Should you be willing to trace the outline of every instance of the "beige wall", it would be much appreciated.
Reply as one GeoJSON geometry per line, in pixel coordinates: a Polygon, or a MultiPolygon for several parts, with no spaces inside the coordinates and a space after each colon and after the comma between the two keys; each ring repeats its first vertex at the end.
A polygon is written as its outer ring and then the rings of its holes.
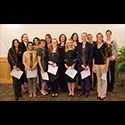
{"type": "Polygon", "coordinates": [[[113,37],[117,42],[119,47],[124,46],[125,46],[125,24],[0,24],[0,57],[6,57],[7,55],[8,50],[11,46],[11,43],[14,38],[16,38],[20,40],[21,35],[25,32],[28,34],[30,40],[32,41],[32,39],[36,36],[41,38],[45,38],[45,36],[48,32],[49,33],[54,37],[58,38],[61,33],[65,33],[67,36],[69,38],[73,32],[77,32],[79,35],[80,38],[81,33],[85,31],[85,32],[93,34],[95,41],[95,37],[98,32],[100,32],[104,34],[105,37],[105,32],[108,28],[109,29],[113,31],[113,37]]]}

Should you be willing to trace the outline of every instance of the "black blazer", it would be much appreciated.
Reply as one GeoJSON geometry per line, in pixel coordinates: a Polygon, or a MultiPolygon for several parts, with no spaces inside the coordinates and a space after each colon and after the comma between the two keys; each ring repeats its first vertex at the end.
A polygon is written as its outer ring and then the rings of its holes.
{"type": "Polygon", "coordinates": [[[20,42],[20,46],[21,48],[24,52],[28,50],[27,49],[24,43],[25,42],[20,42]]]}
{"type": "Polygon", "coordinates": [[[66,65],[71,66],[75,63],[75,66],[77,64],[76,51],[76,49],[72,50],[67,51],[69,52],[65,52],[64,59],[64,64],[68,64],[66,65]]]}
{"type": "MultiPolygon", "coordinates": [[[[86,43],[85,51],[86,57],[86,66],[87,64],[90,68],[91,67],[91,63],[93,58],[93,48],[91,43],[87,42],[86,43]]],[[[82,48],[83,50],[82,46],[83,48],[83,43],[79,43],[77,47],[76,46],[77,56],[76,54],[78,62],[81,68],[82,63],[83,65],[82,58],[82,48]]]]}
{"type": "Polygon", "coordinates": [[[64,58],[63,54],[63,50],[60,48],[58,48],[57,52],[53,54],[54,53],[50,52],[48,54],[48,60],[53,62],[57,64],[57,66],[61,66],[59,65],[63,64],[64,58]]]}
{"type": "Polygon", "coordinates": [[[24,71],[24,66],[22,61],[22,57],[24,52],[22,49],[19,49],[18,53],[16,54],[15,50],[12,48],[10,48],[8,54],[8,61],[11,67],[11,71],[12,70],[14,65],[16,65],[19,69],[20,67],[20,70],[24,71]]]}

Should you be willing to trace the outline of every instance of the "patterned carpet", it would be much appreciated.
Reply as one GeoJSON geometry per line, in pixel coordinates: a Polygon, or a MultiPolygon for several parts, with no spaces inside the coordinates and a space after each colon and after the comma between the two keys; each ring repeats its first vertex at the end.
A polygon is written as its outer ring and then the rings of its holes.
{"type": "MultiPolygon", "coordinates": [[[[48,96],[44,96],[40,95],[40,93],[38,92],[36,97],[29,98],[28,95],[29,95],[28,93],[24,94],[23,92],[21,99],[20,97],[19,101],[101,101],[97,99],[97,91],[92,91],[90,92],[90,96],[87,98],[83,97],[85,96],[78,97],[77,95],[79,92],[76,87],[75,92],[75,96],[73,97],[68,97],[68,92],[59,92],[59,96],[57,97],[51,97],[51,93],[52,93],[50,90],[50,94],[48,96]]],[[[116,82],[114,88],[115,89],[111,92],[107,92],[107,97],[102,101],[125,101],[125,88],[122,87],[122,83],[120,82],[116,82]]],[[[0,84],[0,101],[15,101],[14,97],[13,86],[12,84],[0,84]]]]}

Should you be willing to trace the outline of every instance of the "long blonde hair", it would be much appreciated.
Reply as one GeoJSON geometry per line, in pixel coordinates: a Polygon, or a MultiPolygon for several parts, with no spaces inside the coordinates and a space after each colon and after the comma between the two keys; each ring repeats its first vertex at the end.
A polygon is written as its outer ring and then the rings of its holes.
{"type": "Polygon", "coordinates": [[[73,40],[72,39],[68,39],[66,42],[65,48],[65,52],[68,52],[68,42],[71,41],[72,43],[72,50],[76,49],[75,48],[73,44],[73,40]]]}

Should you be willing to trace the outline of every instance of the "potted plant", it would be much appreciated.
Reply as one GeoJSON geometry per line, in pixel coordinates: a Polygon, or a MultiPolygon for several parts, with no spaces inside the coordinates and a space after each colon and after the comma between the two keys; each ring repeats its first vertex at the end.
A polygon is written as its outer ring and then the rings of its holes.
{"type": "Polygon", "coordinates": [[[124,72],[125,74],[125,47],[122,46],[122,47],[119,52],[121,53],[121,56],[117,58],[117,63],[116,70],[117,74],[116,72],[116,77],[122,78],[123,87],[125,87],[125,78],[124,74],[123,77],[121,77],[124,72]]]}

